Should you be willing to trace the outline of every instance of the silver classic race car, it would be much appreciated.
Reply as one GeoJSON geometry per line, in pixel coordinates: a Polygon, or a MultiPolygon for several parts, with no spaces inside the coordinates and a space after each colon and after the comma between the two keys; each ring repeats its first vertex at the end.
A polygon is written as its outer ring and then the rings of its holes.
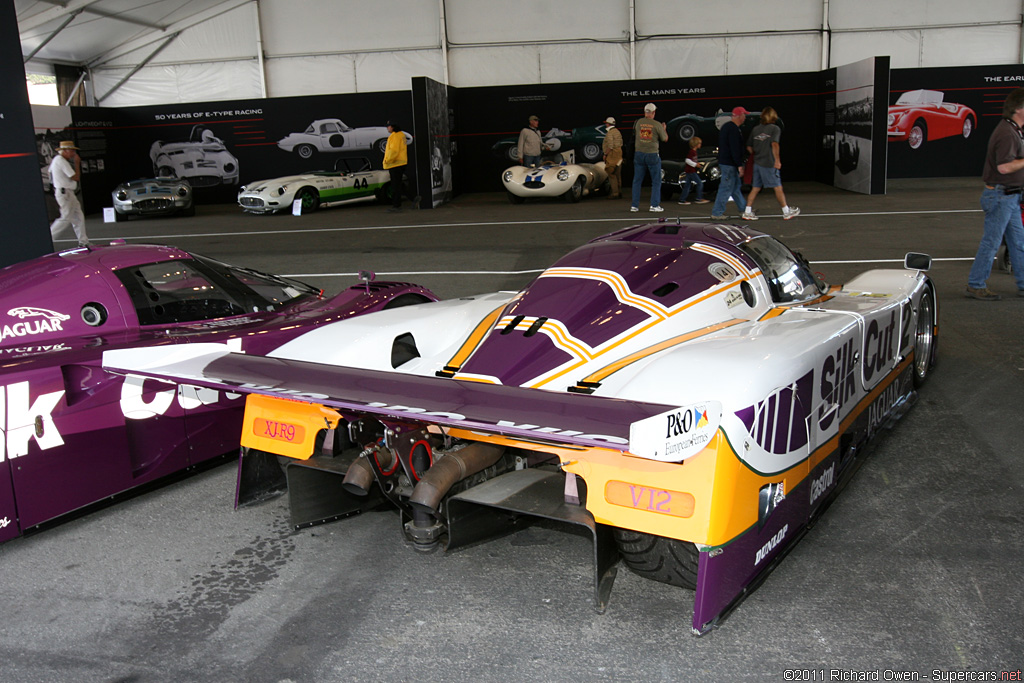
{"type": "Polygon", "coordinates": [[[126,220],[131,216],[159,216],[174,215],[191,216],[195,214],[192,186],[186,181],[173,178],[153,178],[133,180],[121,184],[111,193],[117,222],[126,220]]]}
{"type": "Polygon", "coordinates": [[[371,169],[369,160],[364,158],[341,158],[336,161],[334,171],[312,171],[301,174],[251,182],[240,188],[237,201],[245,212],[263,214],[291,210],[294,202],[299,200],[302,214],[315,211],[320,207],[375,199],[382,202],[390,200],[390,176],[388,171],[371,169]]]}

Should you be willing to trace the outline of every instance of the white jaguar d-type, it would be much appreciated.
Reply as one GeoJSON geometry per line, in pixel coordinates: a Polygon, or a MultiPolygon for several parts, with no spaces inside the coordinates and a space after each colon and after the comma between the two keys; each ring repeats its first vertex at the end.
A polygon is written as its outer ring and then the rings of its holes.
{"type": "Polygon", "coordinates": [[[577,202],[584,196],[597,192],[608,192],[609,182],[604,162],[575,164],[573,151],[569,151],[543,161],[539,167],[514,166],[505,170],[502,175],[502,180],[510,202],[517,204],[530,197],[560,197],[569,202],[577,202]]]}

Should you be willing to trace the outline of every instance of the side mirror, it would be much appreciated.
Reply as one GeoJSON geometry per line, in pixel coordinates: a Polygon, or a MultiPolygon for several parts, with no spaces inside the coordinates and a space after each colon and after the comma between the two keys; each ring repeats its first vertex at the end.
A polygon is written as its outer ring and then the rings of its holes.
{"type": "Polygon", "coordinates": [[[369,283],[375,279],[375,274],[373,271],[365,270],[359,270],[358,275],[359,279],[364,282],[365,286],[366,292],[369,293],[369,283]]]}
{"type": "Polygon", "coordinates": [[[930,270],[932,262],[932,258],[927,254],[911,252],[905,255],[904,266],[906,269],[924,272],[930,270]]]}

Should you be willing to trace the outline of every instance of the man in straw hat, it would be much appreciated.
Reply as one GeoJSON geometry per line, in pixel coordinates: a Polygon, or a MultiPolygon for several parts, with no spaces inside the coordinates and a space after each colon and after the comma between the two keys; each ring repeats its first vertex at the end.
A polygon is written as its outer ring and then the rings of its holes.
{"type": "Polygon", "coordinates": [[[84,215],[75,193],[81,176],[81,160],[73,141],[60,141],[59,153],[52,161],[49,167],[49,172],[56,199],[60,209],[60,215],[50,226],[52,240],[56,242],[59,234],[69,226],[74,230],[79,246],[85,247],[90,246],[86,233],[84,215]]]}

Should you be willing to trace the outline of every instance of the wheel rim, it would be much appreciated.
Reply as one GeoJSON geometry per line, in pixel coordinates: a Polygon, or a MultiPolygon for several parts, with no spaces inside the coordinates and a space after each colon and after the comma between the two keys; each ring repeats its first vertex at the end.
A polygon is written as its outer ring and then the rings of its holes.
{"type": "Polygon", "coordinates": [[[300,145],[296,150],[300,158],[307,159],[311,157],[313,153],[312,147],[308,145],[300,145]]]}
{"type": "Polygon", "coordinates": [[[969,117],[965,119],[963,126],[963,137],[968,138],[972,132],[973,126],[972,119],[969,117]]]}
{"type": "Polygon", "coordinates": [[[518,154],[518,148],[515,146],[510,146],[506,152],[506,155],[509,160],[517,163],[519,159],[518,154]]]}
{"type": "Polygon", "coordinates": [[[695,133],[695,127],[691,124],[685,124],[680,127],[679,132],[679,137],[684,141],[688,141],[693,137],[695,133]]]}
{"type": "Polygon", "coordinates": [[[911,128],[908,139],[909,144],[911,148],[916,149],[920,147],[924,140],[924,132],[920,126],[916,125],[911,128]]]}
{"type": "Polygon", "coordinates": [[[304,191],[301,195],[301,205],[303,210],[310,209],[314,208],[315,204],[314,198],[312,194],[308,191],[304,191]]]}
{"type": "Polygon", "coordinates": [[[589,160],[596,159],[601,156],[601,150],[599,146],[593,143],[589,143],[584,146],[583,151],[583,155],[589,160]]]}
{"type": "Polygon", "coordinates": [[[918,312],[917,327],[915,334],[915,373],[919,379],[924,379],[928,372],[930,366],[934,341],[934,312],[931,294],[927,292],[922,296],[918,312]]]}

